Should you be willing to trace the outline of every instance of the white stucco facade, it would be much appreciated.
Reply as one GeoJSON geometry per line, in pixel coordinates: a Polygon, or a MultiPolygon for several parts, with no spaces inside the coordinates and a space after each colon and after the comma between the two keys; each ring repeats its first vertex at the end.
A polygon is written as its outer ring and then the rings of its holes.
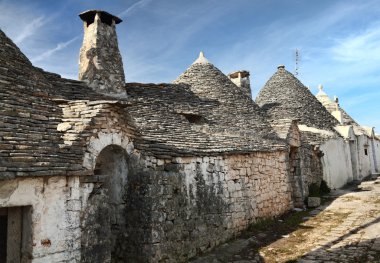
{"type": "Polygon", "coordinates": [[[349,182],[353,180],[353,175],[351,161],[351,156],[349,144],[342,138],[335,138],[327,141],[320,145],[320,149],[324,154],[322,158],[323,172],[323,178],[331,188],[339,188],[343,186],[349,182]]]}
{"type": "MultiPolygon", "coordinates": [[[[67,262],[78,262],[80,259],[80,212],[81,208],[80,193],[80,183],[78,177],[55,176],[55,177],[44,178],[40,177],[36,178],[16,179],[3,182],[0,186],[0,207],[31,207],[27,214],[30,218],[27,222],[23,222],[24,228],[21,232],[27,232],[29,236],[24,238],[23,242],[22,249],[26,250],[22,256],[31,259],[33,263],[67,262]],[[31,245],[29,248],[24,247],[31,245]]],[[[23,221],[27,220],[24,215],[23,221]]]]}
{"type": "Polygon", "coordinates": [[[379,139],[376,135],[374,139],[373,138],[373,143],[374,145],[373,150],[375,154],[375,158],[374,158],[377,169],[376,173],[380,173],[380,137],[379,139]]]}

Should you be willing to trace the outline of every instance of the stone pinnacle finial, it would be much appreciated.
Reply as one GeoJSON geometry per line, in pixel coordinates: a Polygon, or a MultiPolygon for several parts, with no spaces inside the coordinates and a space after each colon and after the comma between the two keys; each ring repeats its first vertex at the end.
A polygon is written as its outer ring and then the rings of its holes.
{"type": "Polygon", "coordinates": [[[197,63],[201,64],[205,64],[210,63],[204,55],[204,52],[202,51],[201,50],[199,56],[193,63],[193,64],[197,64],[197,63]]]}
{"type": "Polygon", "coordinates": [[[285,69],[285,66],[284,65],[280,65],[276,68],[281,69],[285,69]]]}
{"type": "Polygon", "coordinates": [[[335,94],[334,96],[334,100],[336,109],[334,110],[339,111],[339,100],[337,96],[335,94]]]}
{"type": "Polygon", "coordinates": [[[318,86],[319,91],[322,91],[323,90],[323,86],[324,85],[320,84],[318,86]]]}

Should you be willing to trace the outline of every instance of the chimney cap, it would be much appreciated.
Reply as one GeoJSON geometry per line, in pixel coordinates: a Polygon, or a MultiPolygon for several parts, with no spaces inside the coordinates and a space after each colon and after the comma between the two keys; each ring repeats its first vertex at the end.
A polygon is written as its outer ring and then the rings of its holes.
{"type": "Polygon", "coordinates": [[[79,16],[83,21],[87,22],[93,20],[96,14],[99,13],[101,17],[106,18],[113,19],[115,22],[115,24],[118,24],[122,22],[122,19],[109,13],[105,11],[99,10],[87,10],[87,11],[80,13],[79,16]]]}
{"type": "Polygon", "coordinates": [[[237,70],[239,71],[235,71],[228,74],[229,77],[233,78],[237,78],[239,74],[239,72],[242,78],[248,77],[250,76],[250,72],[246,70],[237,70]]]}

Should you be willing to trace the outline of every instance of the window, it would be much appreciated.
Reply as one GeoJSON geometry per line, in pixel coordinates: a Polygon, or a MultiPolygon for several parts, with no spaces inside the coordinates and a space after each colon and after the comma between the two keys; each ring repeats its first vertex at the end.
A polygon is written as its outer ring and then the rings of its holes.
{"type": "Polygon", "coordinates": [[[197,124],[202,124],[206,123],[205,117],[204,119],[202,116],[194,114],[186,113],[181,113],[181,115],[183,115],[190,123],[197,124]]]}
{"type": "Polygon", "coordinates": [[[366,149],[364,149],[364,154],[367,155],[368,155],[368,150],[366,149]]]}

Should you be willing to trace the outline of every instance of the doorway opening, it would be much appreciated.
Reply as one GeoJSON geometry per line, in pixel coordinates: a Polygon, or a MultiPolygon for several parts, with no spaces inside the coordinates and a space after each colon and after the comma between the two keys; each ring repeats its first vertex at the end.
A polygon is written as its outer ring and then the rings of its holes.
{"type": "Polygon", "coordinates": [[[122,147],[115,145],[111,145],[104,148],[97,157],[94,174],[100,180],[94,184],[94,188],[87,202],[87,207],[83,213],[82,226],[84,228],[82,238],[82,244],[83,262],[94,262],[95,259],[101,262],[123,262],[117,259],[122,248],[126,233],[125,226],[126,222],[125,218],[126,214],[125,192],[128,175],[128,154],[122,147]]]}
{"type": "Polygon", "coordinates": [[[32,248],[31,243],[32,237],[31,220],[32,206],[24,206],[22,207],[12,207],[0,208],[0,263],[19,262],[25,262],[31,258],[31,254],[32,248]]]}

